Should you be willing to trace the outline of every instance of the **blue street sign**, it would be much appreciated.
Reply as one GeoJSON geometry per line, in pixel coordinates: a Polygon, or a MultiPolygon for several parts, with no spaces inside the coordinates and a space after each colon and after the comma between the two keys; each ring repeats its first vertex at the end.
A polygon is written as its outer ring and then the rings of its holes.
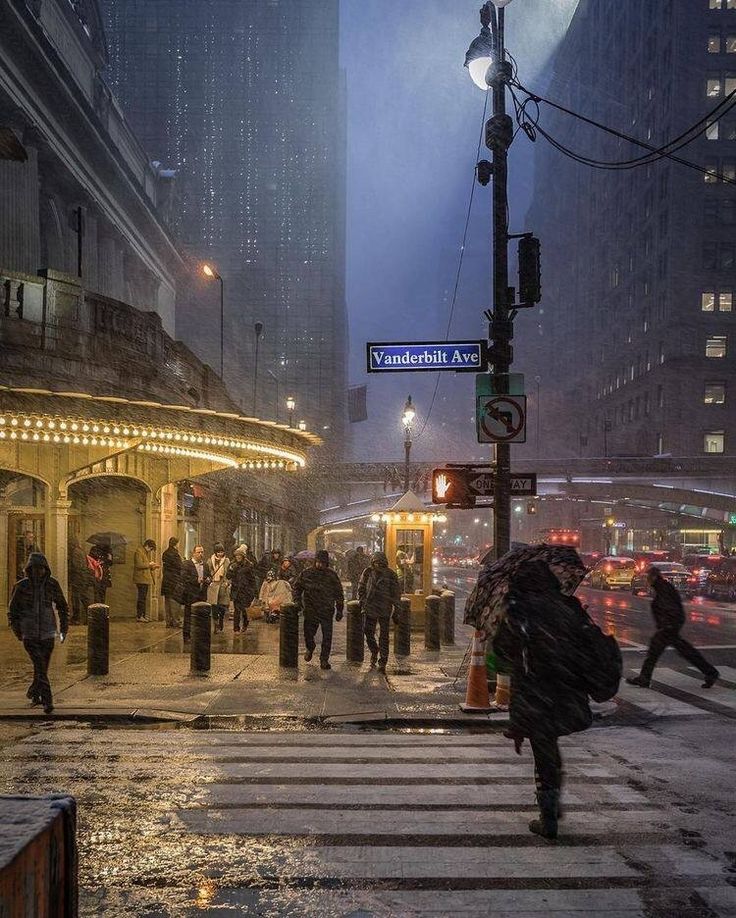
{"type": "Polygon", "coordinates": [[[485,366],[486,341],[459,341],[455,342],[383,343],[367,343],[367,372],[439,371],[437,370],[463,371],[477,371],[485,366]]]}

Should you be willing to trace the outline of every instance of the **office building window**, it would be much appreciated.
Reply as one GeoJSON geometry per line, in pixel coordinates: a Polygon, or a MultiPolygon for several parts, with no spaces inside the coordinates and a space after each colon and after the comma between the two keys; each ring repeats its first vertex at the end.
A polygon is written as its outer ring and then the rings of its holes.
{"type": "Polygon", "coordinates": [[[736,91],[736,73],[728,73],[725,77],[724,90],[725,88],[725,95],[727,96],[736,91]]]}
{"type": "Polygon", "coordinates": [[[715,308],[715,291],[705,291],[701,293],[701,310],[705,312],[713,312],[715,308]]]}
{"type": "Polygon", "coordinates": [[[721,95],[722,89],[722,82],[720,76],[712,76],[707,78],[706,83],[706,94],[708,98],[715,98],[721,95]]]}
{"type": "Polygon", "coordinates": [[[709,0],[709,9],[714,10],[718,10],[722,9],[723,4],[723,0],[709,0]]]}
{"type": "Polygon", "coordinates": [[[718,303],[719,311],[724,312],[732,312],[733,291],[729,290],[722,290],[718,296],[718,303]]]}
{"type": "Polygon", "coordinates": [[[709,358],[722,358],[726,357],[727,347],[727,335],[709,336],[706,341],[705,355],[709,358]]]}
{"type": "Polygon", "coordinates": [[[656,452],[659,456],[664,453],[664,442],[662,433],[657,433],[656,438],[656,452]]]}
{"type": "Polygon", "coordinates": [[[664,408],[664,387],[661,385],[657,385],[657,408],[664,408]]]}
{"type": "Polygon", "coordinates": [[[725,403],[725,382],[719,382],[717,383],[706,383],[704,389],[704,404],[712,405],[713,404],[721,405],[725,403]]]}
{"type": "MultiPolygon", "coordinates": [[[[722,177],[724,181],[732,182],[736,181],[736,162],[730,161],[724,161],[722,167],[722,177]]],[[[705,180],[709,182],[709,179],[705,180]]]]}
{"type": "Polygon", "coordinates": [[[665,357],[664,344],[660,341],[659,347],[658,358],[658,362],[660,365],[664,363],[665,357]]]}
{"type": "Polygon", "coordinates": [[[707,140],[714,141],[719,139],[719,122],[717,121],[707,123],[705,132],[705,136],[707,140]]]}
{"type": "Polygon", "coordinates": [[[718,180],[718,171],[716,163],[706,163],[705,167],[704,178],[705,183],[716,183],[718,180]]]}
{"type": "Polygon", "coordinates": [[[721,36],[716,34],[708,36],[708,52],[716,54],[720,53],[721,47],[721,36]]]}
{"type": "Polygon", "coordinates": [[[736,0],[726,0],[726,9],[732,10],[736,10],[736,0]]]}
{"type": "Polygon", "coordinates": [[[724,453],[724,447],[725,435],[723,430],[716,430],[714,431],[707,431],[704,435],[704,453],[724,453]]]}
{"type": "Polygon", "coordinates": [[[736,54],[736,35],[730,34],[725,37],[725,52],[729,54],[736,54]]]}

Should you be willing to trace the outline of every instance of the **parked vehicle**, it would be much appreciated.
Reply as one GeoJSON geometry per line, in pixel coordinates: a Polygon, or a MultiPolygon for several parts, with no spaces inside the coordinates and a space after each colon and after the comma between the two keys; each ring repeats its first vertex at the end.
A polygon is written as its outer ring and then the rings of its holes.
{"type": "Polygon", "coordinates": [[[736,602],[736,557],[723,558],[718,566],[708,574],[705,586],[705,594],[710,598],[736,602]]]}
{"type": "Polygon", "coordinates": [[[588,569],[592,569],[600,560],[603,556],[602,551],[595,551],[591,552],[579,553],[583,563],[588,569]]]}
{"type": "Polygon", "coordinates": [[[652,567],[659,570],[663,578],[673,584],[682,597],[690,598],[695,594],[697,580],[694,574],[682,564],[668,561],[650,562],[644,569],[637,569],[631,584],[631,588],[634,595],[646,594],[650,592],[646,574],[648,568],[652,567]]]}
{"type": "Polygon", "coordinates": [[[590,587],[597,589],[630,589],[636,569],[636,565],[634,559],[630,557],[606,556],[598,562],[589,575],[590,587]]]}
{"type": "Polygon", "coordinates": [[[636,563],[637,571],[644,571],[649,567],[655,565],[660,562],[675,562],[674,552],[670,550],[661,550],[637,551],[632,554],[636,563]]]}
{"type": "Polygon", "coordinates": [[[723,555],[688,554],[683,557],[682,564],[689,569],[692,575],[696,578],[695,587],[695,595],[707,595],[707,584],[709,575],[716,570],[725,559],[723,555]]]}

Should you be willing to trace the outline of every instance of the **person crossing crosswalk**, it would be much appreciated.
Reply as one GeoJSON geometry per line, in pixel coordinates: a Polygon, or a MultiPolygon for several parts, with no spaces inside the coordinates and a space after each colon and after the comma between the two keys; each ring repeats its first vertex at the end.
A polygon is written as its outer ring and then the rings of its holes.
{"type": "Polygon", "coordinates": [[[736,903],[728,864],[683,841],[676,810],[646,792],[621,759],[597,747],[595,732],[563,740],[567,772],[559,843],[549,845],[526,831],[535,806],[529,753],[519,758],[501,734],[472,735],[425,732],[272,732],[97,730],[71,728],[35,734],[16,744],[0,765],[3,786],[17,792],[66,791],[79,799],[82,914],[252,914],[302,916],[418,916],[605,914],[631,918],[651,913],[649,902],[663,903],[657,914],[685,915],[695,893],[711,915],[719,915],[717,903],[736,903]]]}

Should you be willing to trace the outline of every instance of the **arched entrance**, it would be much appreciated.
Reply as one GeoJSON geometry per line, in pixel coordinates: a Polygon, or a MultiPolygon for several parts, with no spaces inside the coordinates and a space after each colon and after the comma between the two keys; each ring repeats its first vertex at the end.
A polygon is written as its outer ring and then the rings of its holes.
{"type": "Polygon", "coordinates": [[[48,486],[39,479],[10,470],[0,470],[0,601],[6,605],[15,582],[23,576],[23,571],[30,551],[47,551],[48,486]]]}

